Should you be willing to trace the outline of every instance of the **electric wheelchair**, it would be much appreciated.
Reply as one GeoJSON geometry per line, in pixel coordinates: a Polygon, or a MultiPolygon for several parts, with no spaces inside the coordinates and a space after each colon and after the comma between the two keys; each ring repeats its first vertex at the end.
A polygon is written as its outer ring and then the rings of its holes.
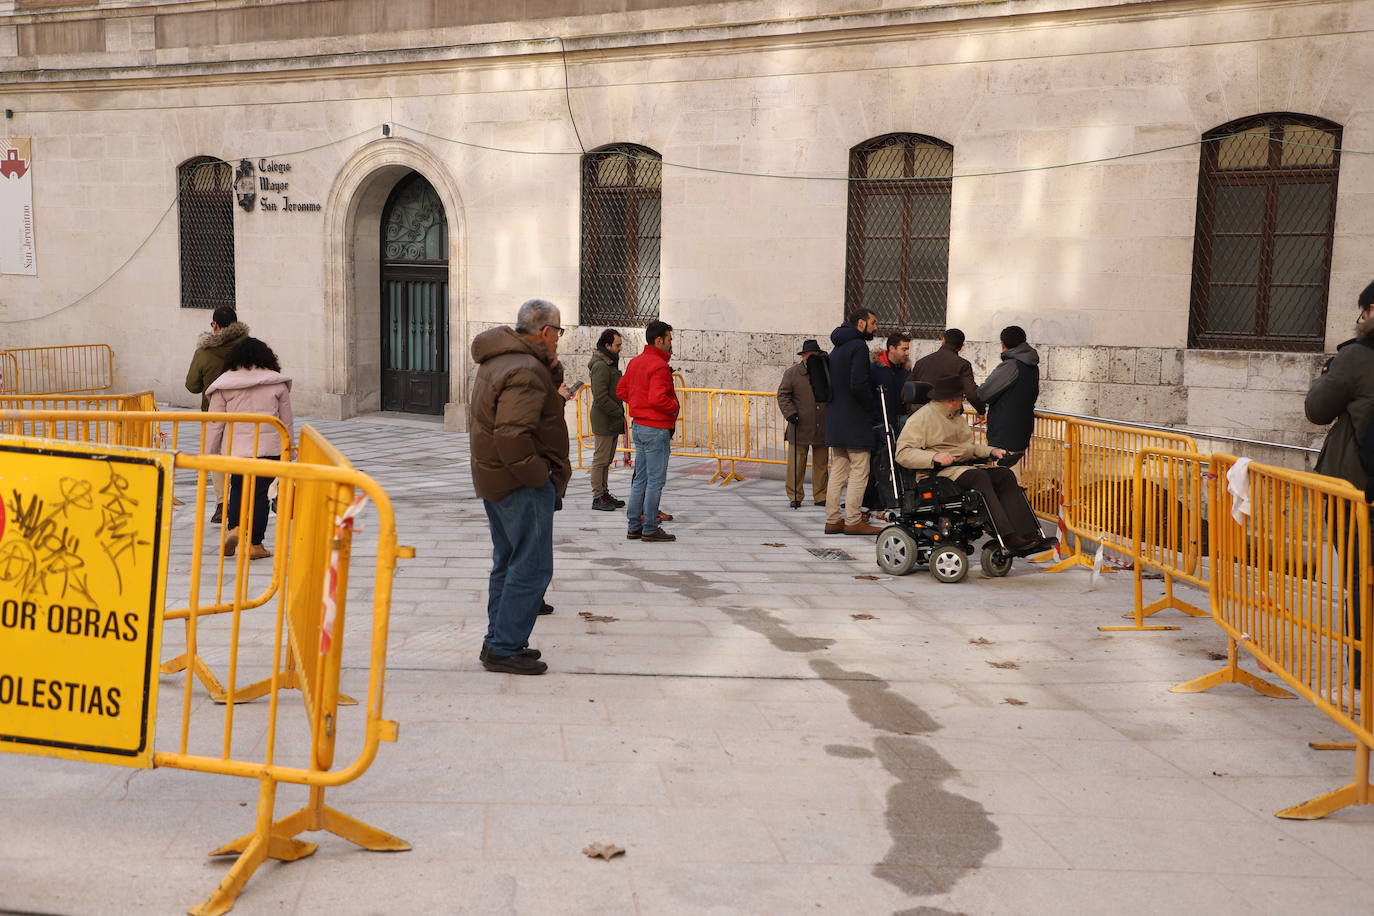
{"type": "MultiPolygon", "coordinates": [[[[1020,551],[1010,549],[986,509],[982,495],[934,472],[915,470],[898,465],[895,460],[897,438],[900,427],[889,420],[886,391],[878,390],[883,418],[880,441],[873,457],[872,487],[866,501],[870,508],[887,513],[890,523],[876,538],[876,563],[885,573],[896,576],[905,575],[918,567],[927,567],[934,578],[942,582],[959,582],[969,574],[975,544],[986,536],[979,555],[981,568],[988,577],[1004,577],[1010,572],[1014,557],[1043,552],[1052,541],[1043,541],[1020,551]]],[[[905,404],[923,405],[929,401],[930,383],[906,382],[901,396],[905,404]]],[[[991,462],[983,459],[963,463],[982,466],[991,462]]]]}

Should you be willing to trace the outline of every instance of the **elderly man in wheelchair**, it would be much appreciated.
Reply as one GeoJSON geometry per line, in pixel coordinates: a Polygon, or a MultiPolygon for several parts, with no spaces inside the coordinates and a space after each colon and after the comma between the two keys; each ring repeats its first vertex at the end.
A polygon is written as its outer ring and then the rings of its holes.
{"type": "Polygon", "coordinates": [[[960,378],[953,376],[937,380],[927,391],[906,391],[907,399],[924,405],[907,419],[895,443],[895,463],[918,474],[896,470],[900,507],[891,526],[878,537],[878,564],[889,572],[903,574],[919,563],[929,563],[932,574],[942,581],[960,581],[968,572],[968,555],[974,542],[987,533],[990,539],[983,548],[981,562],[987,574],[1000,577],[1010,570],[1013,557],[1032,555],[1053,547],[1054,539],[1044,538],[1040,525],[1011,470],[987,462],[1009,457],[1005,450],[975,443],[973,431],[962,416],[964,386],[960,378]]]}

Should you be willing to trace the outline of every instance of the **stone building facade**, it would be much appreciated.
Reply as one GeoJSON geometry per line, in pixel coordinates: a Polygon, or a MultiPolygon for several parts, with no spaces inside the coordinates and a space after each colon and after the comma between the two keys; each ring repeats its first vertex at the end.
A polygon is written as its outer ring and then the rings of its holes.
{"type": "Polygon", "coordinates": [[[1301,397],[1324,358],[1351,331],[1357,293],[1374,275],[1374,156],[1343,153],[1323,262],[1307,270],[1310,336],[1301,348],[1199,345],[1195,338],[1201,137],[1258,115],[1319,119],[1348,152],[1374,150],[1374,2],[1360,0],[1014,0],[952,4],[927,0],[538,0],[438,4],[421,0],[226,0],[210,5],[179,0],[0,0],[0,137],[33,138],[37,276],[0,275],[0,339],[7,347],[108,340],[119,354],[120,388],[153,387],[160,399],[191,406],[181,378],[208,313],[188,305],[187,252],[198,252],[184,169],[199,157],[235,167],[234,192],[254,195],[251,211],[235,202],[215,244],[228,247],[229,293],[243,320],[278,349],[301,412],[343,417],[383,407],[388,283],[431,296],[408,342],[447,371],[431,405],[460,427],[471,369],[467,342],[536,294],[563,305],[567,353],[588,353],[602,323],[577,326],[586,293],[585,152],[628,143],[662,157],[653,290],[646,300],[678,330],[676,363],[691,385],[772,390],[804,337],[825,338],[843,315],[853,263],[853,150],[878,137],[913,134],[951,152],[944,271],[935,322],[965,329],[979,374],[996,363],[998,329],[1021,323],[1044,357],[1045,407],[1307,445],[1321,434],[1302,420],[1301,397]],[[425,220],[413,263],[395,264],[386,219],[403,228],[425,220]],[[405,215],[387,206],[413,172],[432,190],[405,215]]]}

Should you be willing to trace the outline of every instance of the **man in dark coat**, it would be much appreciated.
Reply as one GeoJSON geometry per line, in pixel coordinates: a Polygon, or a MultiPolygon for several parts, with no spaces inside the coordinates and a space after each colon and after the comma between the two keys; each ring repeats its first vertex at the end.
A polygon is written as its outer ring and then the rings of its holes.
{"type": "Polygon", "coordinates": [[[625,432],[625,418],[624,405],[616,395],[616,389],[622,376],[619,366],[619,358],[623,345],[622,335],[616,330],[607,328],[598,339],[596,352],[591,356],[588,365],[592,403],[589,411],[591,428],[596,444],[590,471],[594,510],[614,511],[625,506],[625,502],[610,494],[608,484],[608,470],[614,458],[617,440],[625,432]]]}
{"type": "Polygon", "coordinates": [[[937,350],[916,361],[910,374],[910,381],[934,383],[938,380],[954,375],[961,380],[965,399],[980,415],[986,412],[986,404],[978,397],[978,389],[970,362],[960,355],[966,340],[965,332],[956,328],[949,328],[944,333],[941,345],[937,350]]]}
{"type": "Polygon", "coordinates": [[[862,499],[868,479],[870,455],[876,440],[874,425],[881,420],[872,376],[868,345],[879,329],[875,312],[861,308],[851,314],[847,323],[836,328],[830,336],[834,348],[828,358],[831,383],[831,400],[827,406],[826,441],[830,451],[830,471],[826,500],[827,519],[824,530],[826,534],[876,535],[881,529],[866,522],[862,516],[862,499]],[[841,491],[847,491],[846,502],[842,502],[841,491]]]}
{"type": "Polygon", "coordinates": [[[900,418],[904,416],[906,411],[901,399],[901,393],[908,376],[911,340],[909,335],[898,332],[887,337],[885,350],[877,356],[872,369],[875,385],[883,389],[885,405],[889,420],[895,426],[900,426],[900,418]]]}
{"type": "MultiPolygon", "coordinates": [[[[213,311],[210,325],[211,331],[200,335],[185,381],[185,387],[189,392],[201,395],[201,411],[209,411],[207,388],[222,375],[225,361],[230,351],[251,333],[248,326],[239,322],[234,307],[220,306],[213,311]]],[[[221,520],[226,484],[226,474],[212,472],[211,477],[216,492],[217,502],[211,521],[217,525],[221,520]]]]}
{"type": "Polygon", "coordinates": [[[1318,426],[1335,422],[1327,435],[1315,468],[1318,473],[1347,480],[1363,492],[1367,492],[1371,481],[1360,454],[1360,439],[1369,436],[1374,418],[1374,282],[1359,295],[1355,338],[1341,343],[1307,393],[1304,406],[1307,419],[1318,426]]]}
{"type": "MultiPolygon", "coordinates": [[[[1015,325],[1002,329],[1000,336],[1002,347],[1001,362],[977,389],[978,397],[988,405],[987,440],[989,445],[1013,453],[1023,453],[1029,446],[1035,426],[1034,412],[1039,392],[1039,353],[1028,344],[1025,330],[1015,325]]],[[[1020,456],[1011,462],[1013,468],[1020,456]]]]}
{"type": "Polygon", "coordinates": [[[815,339],[806,339],[798,353],[800,360],[784,372],[777,394],[777,405],[787,422],[785,437],[788,458],[786,488],[792,509],[799,508],[805,494],[805,480],[809,449],[813,456],[812,491],[815,505],[825,505],[828,480],[828,451],[826,445],[826,401],[829,395],[826,355],[815,339]]]}
{"type": "Polygon", "coordinates": [[[532,298],[520,306],[515,329],[502,326],[478,334],[472,344],[472,358],[478,367],[469,404],[470,461],[473,486],[485,506],[493,545],[493,567],[489,577],[488,607],[489,625],[479,658],[486,670],[518,674],[541,674],[548,669],[537,650],[527,644],[553,573],[553,515],[564,494],[571,475],[568,434],[564,414],[565,399],[558,391],[563,376],[557,362],[557,345],[562,332],[558,307],[544,300],[532,298]]]}

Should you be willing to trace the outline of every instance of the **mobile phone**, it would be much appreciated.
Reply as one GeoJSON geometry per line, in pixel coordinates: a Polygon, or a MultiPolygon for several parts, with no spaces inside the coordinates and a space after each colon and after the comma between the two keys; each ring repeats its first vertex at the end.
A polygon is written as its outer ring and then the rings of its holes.
{"type": "Polygon", "coordinates": [[[569,398],[576,396],[579,391],[588,384],[584,381],[578,381],[569,387],[569,398]]]}

